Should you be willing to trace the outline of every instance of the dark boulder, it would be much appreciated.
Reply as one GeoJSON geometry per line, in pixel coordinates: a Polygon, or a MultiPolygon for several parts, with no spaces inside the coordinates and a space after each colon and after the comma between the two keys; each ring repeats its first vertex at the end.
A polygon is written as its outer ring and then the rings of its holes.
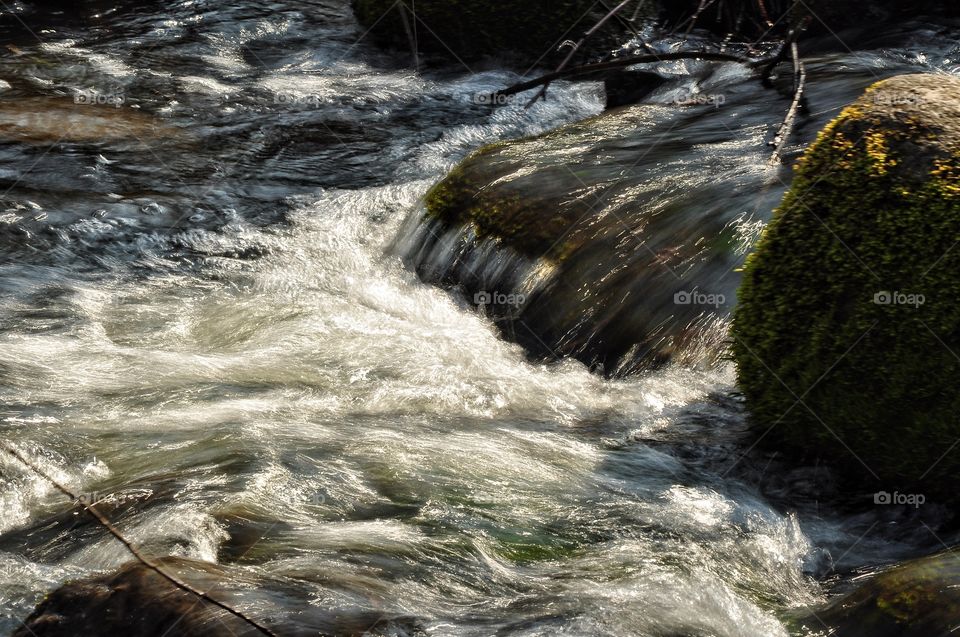
{"type": "MultiPolygon", "coordinates": [[[[264,634],[255,627],[223,609],[177,587],[155,572],[137,562],[132,562],[111,573],[66,583],[45,598],[12,637],[235,637],[258,637],[264,634]]],[[[418,620],[377,608],[377,602],[371,599],[369,584],[361,579],[325,574],[310,582],[308,577],[293,578],[264,573],[258,569],[216,564],[183,558],[169,557],[158,560],[161,567],[192,587],[242,612],[262,626],[284,637],[316,637],[320,636],[371,637],[403,634],[418,637],[425,634],[418,620]],[[350,601],[349,607],[324,608],[313,603],[319,594],[350,601]]]]}
{"type": "MultiPolygon", "coordinates": [[[[898,19],[913,18],[926,14],[932,16],[960,16],[960,3],[937,0],[810,0],[798,3],[793,0],[728,0],[723,2],[708,3],[696,20],[696,26],[721,35],[733,34],[749,38],[784,34],[788,28],[803,26],[808,32],[832,35],[837,31],[846,29],[869,28],[898,19]]],[[[701,0],[672,0],[661,3],[661,16],[667,24],[679,29],[686,29],[701,7],[701,0]]]]}
{"type": "MultiPolygon", "coordinates": [[[[134,635],[138,637],[162,637],[172,635],[188,637],[229,637],[235,635],[260,635],[251,626],[224,610],[201,601],[197,597],[179,589],[153,571],[138,563],[130,563],[114,573],[86,580],[71,582],[50,594],[12,637],[54,637],[134,635]]],[[[188,575],[189,579],[202,590],[215,589],[218,583],[227,578],[227,571],[213,564],[171,558],[163,561],[163,565],[179,576],[188,575]]]]}
{"type": "Polygon", "coordinates": [[[711,107],[670,105],[627,107],[532,138],[487,146],[464,161],[428,194],[419,227],[401,250],[424,281],[458,288],[497,323],[505,337],[522,344],[535,358],[549,360],[572,357],[607,375],[631,374],[672,360],[712,363],[723,349],[725,324],[739,281],[740,243],[734,221],[745,207],[767,200],[771,208],[779,190],[757,193],[757,172],[746,176],[728,146],[699,143],[708,139],[722,143],[737,134],[718,121],[712,134],[702,129],[711,107]]]}
{"type": "MultiPolygon", "coordinates": [[[[525,69],[549,61],[555,63],[557,48],[566,40],[576,41],[602,18],[605,11],[593,0],[531,0],[523,3],[506,0],[417,0],[416,4],[382,0],[353,0],[354,11],[361,25],[370,30],[374,38],[383,44],[407,50],[414,40],[421,51],[438,55],[451,62],[471,62],[487,57],[503,58],[515,61],[525,69]]],[[[592,50],[608,50],[614,46],[616,38],[628,32],[620,22],[613,20],[592,39],[592,50]]]]}
{"type": "Polygon", "coordinates": [[[606,108],[610,109],[638,103],[657,89],[667,83],[668,79],[655,72],[639,70],[629,70],[606,74],[604,78],[604,86],[606,98],[606,108]]]}

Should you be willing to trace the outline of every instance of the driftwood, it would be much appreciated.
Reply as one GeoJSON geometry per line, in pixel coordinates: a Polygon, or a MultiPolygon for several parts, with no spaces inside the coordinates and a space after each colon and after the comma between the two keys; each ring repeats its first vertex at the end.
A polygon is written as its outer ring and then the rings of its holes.
{"type": "Polygon", "coordinates": [[[248,624],[262,634],[271,637],[278,637],[274,632],[258,623],[243,613],[212,597],[207,593],[199,591],[184,582],[178,577],[169,573],[154,562],[142,554],[139,549],[123,536],[102,513],[80,496],[53,478],[39,467],[7,444],[2,444],[2,450],[10,455],[72,500],[76,502],[108,532],[123,545],[134,558],[144,566],[156,573],[176,587],[228,612],[248,624]]]}

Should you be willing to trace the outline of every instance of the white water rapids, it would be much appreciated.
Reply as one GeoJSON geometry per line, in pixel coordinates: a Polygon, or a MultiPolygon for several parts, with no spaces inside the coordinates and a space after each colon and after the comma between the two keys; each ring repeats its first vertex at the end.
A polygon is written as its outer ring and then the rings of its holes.
{"type": "MultiPolygon", "coordinates": [[[[528,115],[519,106],[478,112],[469,99],[517,79],[506,71],[432,77],[390,67],[371,48],[350,46],[357,33],[341,2],[319,3],[338,17],[327,20],[292,1],[275,13],[226,12],[185,1],[119,26],[105,44],[73,38],[28,48],[56,63],[20,62],[10,73],[37,91],[78,89],[109,80],[124,89],[128,106],[143,94],[147,110],[193,139],[173,149],[104,146],[40,158],[38,172],[5,195],[8,252],[0,261],[0,433],[65,484],[105,502],[122,531],[148,552],[219,561],[307,582],[314,594],[306,603],[334,609],[356,605],[411,618],[429,635],[705,635],[750,637],[789,635],[785,614],[823,601],[822,577],[901,556],[927,539],[869,534],[880,517],[840,515],[782,506],[736,470],[745,425],[729,366],[706,372],[674,367],[626,380],[605,380],[575,362],[535,365],[458,295],[421,284],[391,248],[426,190],[468,152],[488,142],[540,132],[601,111],[597,85],[560,85],[528,115]],[[139,46],[156,41],[158,49],[140,56],[139,46]]],[[[123,548],[82,517],[56,491],[9,458],[0,457],[0,634],[12,633],[42,596],[66,580],[114,568],[129,559],[123,548]]],[[[6,143],[0,152],[10,170],[40,156],[6,143]]],[[[763,135],[767,127],[756,122],[746,135],[763,135]]]]}

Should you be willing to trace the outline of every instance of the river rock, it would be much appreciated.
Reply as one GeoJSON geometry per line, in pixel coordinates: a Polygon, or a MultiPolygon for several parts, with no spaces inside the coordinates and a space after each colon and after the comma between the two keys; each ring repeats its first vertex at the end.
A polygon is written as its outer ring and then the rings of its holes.
{"type": "Polygon", "coordinates": [[[668,78],[654,72],[643,70],[623,70],[609,73],[603,78],[606,101],[606,108],[610,109],[635,104],[640,102],[654,91],[668,82],[668,78]]]}
{"type": "MultiPolygon", "coordinates": [[[[421,51],[440,55],[451,62],[470,62],[489,56],[516,60],[525,68],[553,59],[559,46],[566,40],[578,40],[605,15],[605,11],[593,0],[532,0],[520,3],[507,0],[418,0],[414,3],[389,0],[353,0],[354,12],[360,22],[379,42],[407,50],[414,39],[421,51]],[[411,10],[415,6],[416,20],[411,10]]],[[[612,20],[591,41],[594,50],[608,50],[616,37],[627,32],[620,22],[612,20]]]]}
{"type": "Polygon", "coordinates": [[[852,592],[830,603],[827,607],[812,614],[802,622],[803,626],[814,634],[822,634],[826,630],[831,637],[947,637],[956,634],[956,628],[960,623],[960,552],[950,551],[944,553],[908,562],[885,571],[871,579],[852,592]]]}
{"type": "Polygon", "coordinates": [[[897,77],[877,83],[826,127],[798,164],[794,183],[747,263],[732,332],[739,379],[760,442],[798,458],[831,461],[857,488],[876,493],[877,504],[895,503],[906,495],[927,503],[956,501],[960,460],[960,396],[955,387],[960,371],[960,188],[960,78],[922,74],[897,77]]]}
{"type": "MultiPolygon", "coordinates": [[[[131,562],[111,573],[66,583],[48,595],[12,637],[127,637],[131,635],[138,637],[251,637],[263,635],[258,629],[226,611],[176,587],[160,575],[137,562],[131,562]]],[[[400,616],[377,607],[371,597],[369,581],[346,574],[326,573],[313,582],[306,571],[303,578],[290,578],[267,574],[259,570],[176,557],[157,559],[160,566],[194,588],[240,611],[261,625],[284,637],[314,637],[321,635],[365,636],[370,637],[402,634],[417,637],[425,634],[416,618],[400,616]],[[318,598],[336,600],[329,608],[316,604],[318,598]]]]}
{"type": "MultiPolygon", "coordinates": [[[[240,619],[219,608],[199,601],[197,597],[179,589],[153,571],[134,561],[111,574],[68,583],[52,593],[40,604],[13,637],[53,637],[133,635],[140,637],[161,637],[165,635],[208,637],[260,634],[240,619]]],[[[187,579],[201,590],[215,590],[218,584],[228,577],[227,571],[215,565],[197,561],[168,558],[161,563],[172,572],[187,579]]]]}
{"type": "MultiPolygon", "coordinates": [[[[537,359],[576,358],[600,373],[617,376],[634,373],[672,360],[711,363],[722,350],[725,319],[734,300],[742,257],[735,221],[745,208],[772,206],[781,191],[757,192],[758,173],[743,169],[744,154],[726,142],[736,137],[735,125],[707,134],[701,127],[709,107],[639,106],[620,109],[531,138],[491,145],[470,156],[428,194],[418,229],[401,251],[424,281],[459,289],[473,305],[493,318],[507,338],[520,343],[537,359]]],[[[760,107],[744,105],[742,113],[760,107]]]]}

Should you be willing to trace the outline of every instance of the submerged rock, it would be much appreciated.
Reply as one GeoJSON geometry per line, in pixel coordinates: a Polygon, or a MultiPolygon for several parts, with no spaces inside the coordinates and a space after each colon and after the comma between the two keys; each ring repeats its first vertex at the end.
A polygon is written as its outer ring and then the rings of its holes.
{"type": "MultiPolygon", "coordinates": [[[[153,571],[138,563],[130,563],[114,573],[90,579],[68,583],[48,596],[12,637],[72,637],[76,635],[136,635],[140,637],[160,637],[165,635],[202,636],[212,637],[259,634],[248,624],[224,610],[200,601],[197,597],[179,589],[153,571]]],[[[227,576],[227,572],[213,564],[169,558],[162,564],[181,577],[188,571],[193,583],[199,585],[200,590],[212,589],[227,576]]]]}
{"type": "Polygon", "coordinates": [[[176,141],[182,138],[181,131],[152,116],[125,106],[123,95],[102,95],[88,93],[77,96],[73,101],[61,98],[25,98],[0,100],[0,141],[13,141],[38,144],[67,143],[127,142],[141,144],[161,140],[176,141]]]}
{"type": "MultiPolygon", "coordinates": [[[[381,42],[407,50],[414,39],[421,51],[439,54],[452,62],[476,60],[488,56],[515,59],[526,65],[535,65],[551,58],[558,47],[566,40],[576,41],[604,15],[605,11],[593,0],[532,0],[520,3],[507,0],[417,0],[416,4],[382,0],[353,0],[354,12],[363,27],[371,29],[374,36],[381,42]],[[416,11],[416,20],[411,10],[413,6],[416,11]]],[[[604,49],[603,43],[612,44],[611,36],[622,34],[626,30],[614,19],[591,42],[604,49]]]]}
{"type": "Polygon", "coordinates": [[[955,634],[960,621],[960,553],[951,551],[898,565],[876,576],[851,593],[838,599],[801,622],[804,627],[815,634],[828,634],[832,637],[947,637],[955,634]]]}
{"type": "Polygon", "coordinates": [[[864,490],[908,492],[927,501],[956,501],[960,430],[960,393],[956,392],[960,346],[960,212],[960,79],[943,75],[909,75],[878,82],[828,126],[802,158],[792,187],[747,263],[732,332],[740,383],[760,441],[795,456],[831,461],[864,490]]]}
{"type": "MultiPolygon", "coordinates": [[[[222,609],[176,587],[167,580],[139,563],[132,562],[111,573],[65,584],[48,595],[12,637],[124,637],[132,635],[139,637],[252,637],[264,634],[250,624],[222,609]]],[[[402,616],[371,606],[370,581],[324,573],[316,582],[266,575],[254,570],[182,558],[168,557],[157,561],[164,569],[192,587],[240,611],[261,625],[284,637],[330,635],[375,637],[400,634],[413,636],[425,635],[417,619],[402,616]],[[330,608],[319,607],[314,601],[319,597],[326,599],[340,599],[345,605],[332,604],[330,608]]]]}
{"type": "MultiPolygon", "coordinates": [[[[424,281],[458,288],[497,322],[504,334],[541,359],[574,357],[606,375],[626,375],[672,360],[713,362],[725,338],[724,321],[734,299],[742,259],[736,219],[745,208],[767,200],[768,194],[755,188],[766,166],[753,173],[745,167],[754,157],[742,144],[722,144],[737,135],[729,129],[708,133],[701,128],[704,109],[648,105],[618,110],[532,138],[491,145],[470,156],[428,194],[421,226],[403,252],[424,281]]],[[[779,191],[769,193],[771,208],[779,191]]]]}
{"type": "Polygon", "coordinates": [[[657,73],[643,70],[630,70],[610,73],[604,77],[604,85],[606,100],[606,108],[610,109],[638,103],[654,91],[667,83],[668,79],[657,73]]]}

